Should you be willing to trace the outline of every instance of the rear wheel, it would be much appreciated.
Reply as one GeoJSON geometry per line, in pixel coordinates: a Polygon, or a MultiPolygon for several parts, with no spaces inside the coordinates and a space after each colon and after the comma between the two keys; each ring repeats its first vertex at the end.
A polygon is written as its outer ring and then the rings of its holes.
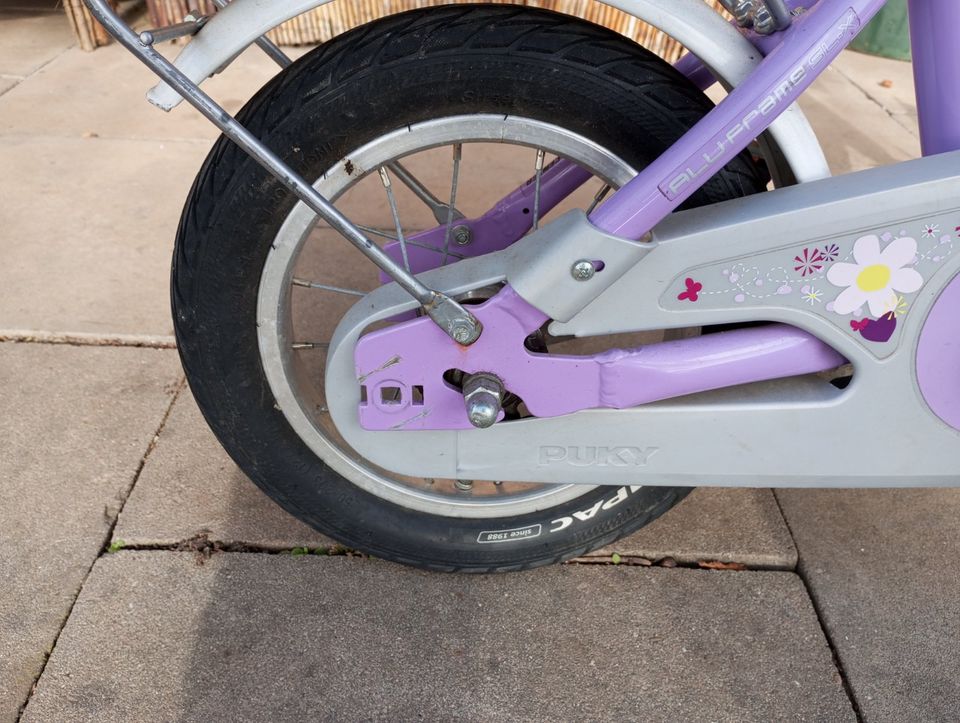
{"type": "MultiPolygon", "coordinates": [[[[531,228],[572,207],[592,208],[659,155],[712,107],[705,97],[663,61],[614,33],[563,15],[509,6],[459,6],[407,13],[370,24],[317,48],[271,82],[241,113],[239,119],[380,243],[394,244],[402,237],[405,260],[418,252],[416,232],[442,225],[444,241],[435,265],[454,263],[470,252],[470,223],[527,180],[537,192],[527,214],[531,228]],[[540,189],[556,159],[582,167],[591,180],[559,205],[541,203],[540,189]]],[[[285,509],[344,544],[381,557],[433,569],[483,571],[522,569],[583,554],[644,526],[684,498],[687,489],[654,487],[609,488],[406,478],[373,466],[345,444],[327,412],[323,384],[326,346],[341,316],[363,295],[379,285],[378,271],[232,144],[222,139],[210,154],[187,203],[178,236],[172,283],[176,331],[184,365],[198,403],[222,444],[250,477],[285,509]]],[[[765,182],[747,155],[738,157],[688,203],[700,205],[762,190],[765,182]]],[[[542,337],[544,349],[568,352],[565,341],[542,337]]],[[[522,417],[524,408],[514,399],[507,413],[522,417]]]]}

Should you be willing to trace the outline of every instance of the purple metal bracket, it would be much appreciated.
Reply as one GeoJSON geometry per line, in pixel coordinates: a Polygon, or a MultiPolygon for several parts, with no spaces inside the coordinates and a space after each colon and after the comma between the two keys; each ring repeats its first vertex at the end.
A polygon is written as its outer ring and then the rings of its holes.
{"type": "Polygon", "coordinates": [[[499,376],[508,390],[520,396],[533,416],[552,417],[592,408],[626,408],[664,399],[751,382],[787,377],[831,369],[846,363],[841,355],[808,333],[787,325],[778,324],[650,345],[636,350],[614,350],[594,356],[569,356],[532,353],[523,342],[547,320],[544,314],[527,303],[509,285],[490,301],[471,308],[487,329],[496,328],[497,334],[485,333],[469,348],[447,343],[443,332],[429,319],[421,318],[365,335],[358,343],[355,356],[357,381],[365,388],[365,400],[360,407],[360,425],[369,430],[471,429],[461,392],[442,379],[445,372],[454,369],[469,373],[488,372],[499,376]]]}
{"type": "MultiPolygon", "coordinates": [[[[471,239],[468,245],[460,246],[451,238],[447,247],[447,226],[442,225],[410,237],[407,252],[411,272],[416,273],[438,268],[453,259],[466,257],[471,258],[507,248],[533,228],[535,184],[532,179],[499,202],[488,212],[479,218],[454,222],[454,226],[465,226],[470,229],[471,239]]],[[[592,174],[571,162],[559,159],[543,170],[541,181],[540,214],[545,215],[591,178],[592,174]]],[[[384,251],[399,264],[403,261],[401,245],[397,240],[384,246],[384,251]]],[[[381,273],[381,282],[388,283],[392,279],[381,273]]]]}

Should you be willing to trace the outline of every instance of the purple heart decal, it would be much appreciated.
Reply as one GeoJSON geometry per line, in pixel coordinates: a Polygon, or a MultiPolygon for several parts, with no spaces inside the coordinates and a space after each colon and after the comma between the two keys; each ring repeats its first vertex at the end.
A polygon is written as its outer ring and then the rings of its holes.
{"type": "Polygon", "coordinates": [[[874,321],[872,321],[860,332],[863,337],[869,341],[880,343],[888,342],[896,330],[897,322],[895,315],[891,312],[874,321]]]}

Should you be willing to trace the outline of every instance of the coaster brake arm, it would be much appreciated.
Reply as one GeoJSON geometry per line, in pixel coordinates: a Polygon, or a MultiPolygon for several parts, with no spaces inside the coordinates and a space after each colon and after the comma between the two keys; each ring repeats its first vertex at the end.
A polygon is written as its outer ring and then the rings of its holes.
{"type": "Polygon", "coordinates": [[[123,22],[106,0],[85,0],[88,9],[112,36],[176,91],[299,199],[326,221],[403,289],[418,301],[429,316],[457,343],[469,346],[479,338],[482,328],[478,320],[462,306],[444,294],[427,287],[370,240],[361,230],[342,214],[309,183],[262,143],[249,131],[150,45],[144,44],[133,30],[123,22]]]}

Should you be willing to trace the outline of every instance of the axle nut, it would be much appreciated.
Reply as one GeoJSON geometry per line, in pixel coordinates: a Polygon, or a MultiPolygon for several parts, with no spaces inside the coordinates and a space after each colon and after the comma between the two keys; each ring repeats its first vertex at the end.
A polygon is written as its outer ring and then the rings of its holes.
{"type": "Polygon", "coordinates": [[[498,420],[502,407],[502,401],[505,394],[505,388],[499,378],[494,375],[482,373],[472,375],[465,380],[463,387],[463,392],[466,409],[470,423],[476,428],[485,429],[494,425],[498,420]]]}

